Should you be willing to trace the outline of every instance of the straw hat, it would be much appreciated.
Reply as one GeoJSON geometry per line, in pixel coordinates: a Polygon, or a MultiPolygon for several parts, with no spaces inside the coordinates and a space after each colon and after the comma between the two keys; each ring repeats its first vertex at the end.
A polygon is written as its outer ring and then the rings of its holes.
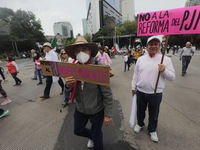
{"type": "Polygon", "coordinates": [[[74,53],[75,52],[75,48],[80,45],[83,45],[88,47],[91,51],[91,57],[95,57],[98,52],[98,50],[99,50],[97,45],[94,43],[88,43],[84,37],[80,36],[76,39],[76,40],[74,44],[69,45],[65,47],[65,50],[66,52],[69,56],[70,57],[74,59],[76,59],[76,57],[74,53]]]}

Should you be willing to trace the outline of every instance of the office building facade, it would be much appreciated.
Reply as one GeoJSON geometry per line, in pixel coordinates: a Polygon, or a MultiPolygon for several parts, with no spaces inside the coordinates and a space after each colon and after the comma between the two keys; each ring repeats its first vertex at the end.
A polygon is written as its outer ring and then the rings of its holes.
{"type": "Polygon", "coordinates": [[[71,38],[73,38],[73,30],[72,25],[68,22],[57,22],[55,23],[54,23],[53,27],[54,31],[54,35],[61,35],[71,38]]]}

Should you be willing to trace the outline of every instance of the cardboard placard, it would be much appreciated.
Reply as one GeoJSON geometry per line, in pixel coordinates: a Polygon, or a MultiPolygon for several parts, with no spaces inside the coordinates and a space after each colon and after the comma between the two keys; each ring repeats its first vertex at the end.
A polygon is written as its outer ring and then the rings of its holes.
{"type": "Polygon", "coordinates": [[[191,7],[187,7],[176,9],[165,10],[152,12],[146,13],[142,13],[138,14],[138,21],[137,36],[142,36],[161,35],[180,34],[199,34],[200,32],[200,6],[195,6],[191,7]]]}
{"type": "Polygon", "coordinates": [[[106,66],[95,65],[91,65],[77,64],[63,62],[49,61],[40,61],[40,62],[42,69],[43,74],[48,76],[52,76],[61,77],[65,78],[70,76],[74,76],[75,79],[81,81],[88,82],[101,85],[109,86],[110,82],[110,77],[109,70],[110,72],[110,67],[106,66]]]}

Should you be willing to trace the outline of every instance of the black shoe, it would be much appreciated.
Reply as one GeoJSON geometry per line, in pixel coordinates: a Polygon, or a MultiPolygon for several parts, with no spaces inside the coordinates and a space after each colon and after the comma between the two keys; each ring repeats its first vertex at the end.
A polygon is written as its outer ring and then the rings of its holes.
{"type": "Polygon", "coordinates": [[[37,85],[44,84],[41,82],[39,82],[37,85]]]}
{"type": "Polygon", "coordinates": [[[63,102],[62,105],[63,108],[67,107],[69,104],[65,102],[63,102]]]}

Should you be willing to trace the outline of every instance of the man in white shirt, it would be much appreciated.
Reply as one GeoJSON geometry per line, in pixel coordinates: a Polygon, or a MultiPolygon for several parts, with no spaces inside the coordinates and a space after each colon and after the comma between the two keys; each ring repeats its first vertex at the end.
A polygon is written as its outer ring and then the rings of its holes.
{"type": "Polygon", "coordinates": [[[139,134],[140,130],[144,127],[145,112],[148,105],[149,115],[149,120],[148,129],[151,136],[151,140],[155,142],[158,142],[158,137],[156,131],[158,119],[159,111],[160,104],[162,99],[162,93],[163,89],[165,86],[165,81],[166,79],[171,81],[175,79],[175,72],[170,58],[165,56],[164,59],[163,64],[160,64],[162,56],[159,52],[161,44],[160,45],[161,42],[159,38],[155,36],[153,36],[147,39],[147,48],[148,54],[138,58],[134,71],[132,83],[132,95],[137,94],[137,118],[138,124],[134,127],[134,131],[139,134]],[[154,91],[158,74],[158,71],[161,71],[157,90],[155,95],[154,91]]]}
{"type": "MultiPolygon", "coordinates": [[[[53,78],[57,78],[57,80],[62,89],[62,92],[59,94],[61,95],[63,94],[64,88],[64,84],[61,78],[54,77],[50,76],[47,76],[46,79],[46,86],[44,91],[44,95],[39,97],[45,99],[50,98],[50,90],[52,85],[53,79],[53,78]]],[[[47,43],[44,43],[43,47],[46,52],[45,59],[45,60],[54,61],[58,61],[58,57],[56,53],[53,51],[50,43],[46,42],[47,43]]]]}

